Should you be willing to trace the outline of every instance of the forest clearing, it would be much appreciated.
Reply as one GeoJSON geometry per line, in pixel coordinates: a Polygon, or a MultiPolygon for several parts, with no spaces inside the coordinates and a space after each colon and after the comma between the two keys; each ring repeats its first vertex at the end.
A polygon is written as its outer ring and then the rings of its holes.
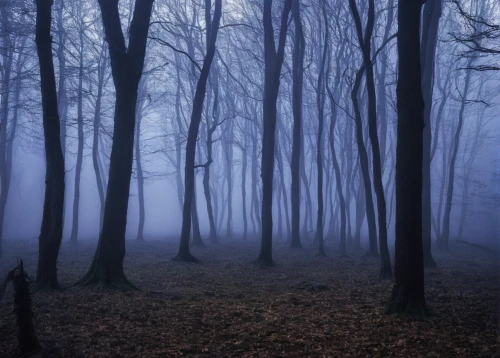
{"type": "MultiPolygon", "coordinates": [[[[426,270],[426,299],[432,314],[423,320],[410,320],[401,316],[383,314],[393,283],[376,279],[377,260],[360,257],[363,252],[349,252],[349,256],[341,257],[333,253],[328,257],[317,257],[313,247],[298,251],[278,242],[275,252],[277,267],[263,271],[250,264],[259,249],[256,243],[226,243],[193,251],[203,264],[181,264],[168,260],[176,251],[175,241],[127,242],[126,276],[142,290],[126,294],[119,291],[107,292],[100,289],[71,288],[58,292],[39,293],[33,297],[35,330],[44,348],[52,348],[50,357],[178,357],[182,356],[237,357],[493,357],[498,355],[499,289],[498,262],[495,254],[466,244],[452,244],[450,253],[438,253],[439,269],[426,270]]],[[[67,244],[61,247],[59,270],[61,283],[66,286],[74,283],[88,267],[96,242],[83,241],[76,249],[67,244]]],[[[8,356],[16,347],[15,317],[12,313],[12,289],[8,289],[5,300],[0,301],[0,356],[8,356]]],[[[27,271],[32,274],[36,266],[37,249],[34,242],[16,243],[6,241],[6,252],[15,253],[24,259],[27,271]]],[[[0,262],[0,278],[17,263],[14,259],[0,262]]],[[[326,242],[326,249],[331,253],[331,242],[326,242]]]]}

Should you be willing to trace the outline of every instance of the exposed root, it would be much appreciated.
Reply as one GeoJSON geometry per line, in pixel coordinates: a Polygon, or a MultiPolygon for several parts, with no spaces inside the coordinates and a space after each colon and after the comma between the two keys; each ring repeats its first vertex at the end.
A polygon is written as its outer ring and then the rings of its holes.
{"type": "Polygon", "coordinates": [[[138,291],[142,291],[130,282],[126,277],[124,273],[117,275],[117,277],[104,277],[99,274],[99,270],[97,270],[95,264],[93,262],[88,272],[85,276],[70,287],[84,287],[95,286],[100,290],[104,290],[108,289],[113,290],[118,290],[123,292],[138,291]]]}

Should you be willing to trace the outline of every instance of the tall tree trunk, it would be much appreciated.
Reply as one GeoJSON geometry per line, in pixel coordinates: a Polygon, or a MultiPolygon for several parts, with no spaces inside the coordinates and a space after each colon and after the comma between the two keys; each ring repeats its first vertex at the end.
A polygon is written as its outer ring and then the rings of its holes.
{"type": "Polygon", "coordinates": [[[353,175],[353,153],[352,146],[351,142],[353,138],[353,128],[350,123],[346,122],[346,135],[344,141],[344,147],[347,155],[340,157],[343,159],[347,173],[345,183],[346,205],[347,234],[346,241],[352,244],[353,248],[360,249],[360,243],[359,241],[355,244],[352,239],[352,229],[351,210],[352,192],[351,188],[353,184],[352,181],[353,175]]]}
{"type": "Polygon", "coordinates": [[[136,121],[135,136],[136,134],[135,143],[135,158],[136,164],[137,184],[138,194],[139,216],[138,230],[136,240],[140,241],[144,241],[145,212],[144,191],[144,176],[142,167],[141,142],[141,127],[143,116],[143,107],[146,99],[147,85],[147,77],[143,76],[140,81],[138,93],[139,98],[136,107],[136,121]]]}
{"type": "Polygon", "coordinates": [[[292,61],[293,71],[293,86],[292,90],[293,116],[293,141],[292,146],[291,169],[291,221],[292,227],[291,248],[301,248],[300,231],[300,164],[302,124],[302,105],[303,75],[305,43],[300,15],[300,1],[293,1],[292,6],[292,12],[295,28],[294,44],[292,61]]]}
{"type": "Polygon", "coordinates": [[[355,115],[356,140],[358,148],[359,162],[362,180],[364,187],[367,223],[368,223],[369,245],[367,256],[378,257],[377,238],[377,230],[375,220],[375,215],[369,171],[369,159],[364,140],[361,115],[358,99],[358,94],[364,70],[364,66],[357,72],[354,85],[351,92],[351,98],[355,115]]]}
{"type": "Polygon", "coordinates": [[[8,116],[9,112],[10,86],[14,48],[10,38],[9,14],[4,4],[0,9],[0,18],[2,22],[1,36],[2,42],[0,49],[0,53],[2,58],[2,69],[3,75],[0,88],[0,177],[0,258],[2,257],[3,239],[3,229],[5,213],[10,183],[10,179],[11,173],[7,169],[10,160],[6,157],[7,151],[7,145],[9,125],[8,116]]]}
{"type": "Polygon", "coordinates": [[[253,213],[253,217],[255,218],[255,224],[254,235],[260,235],[262,231],[262,221],[260,217],[259,208],[259,201],[257,192],[258,186],[258,177],[257,170],[258,166],[257,149],[257,139],[258,131],[254,129],[254,135],[252,138],[252,152],[251,177],[252,181],[251,185],[252,193],[252,198],[251,205],[253,213]]]}
{"type": "MultiPolygon", "coordinates": [[[[323,230],[324,227],[323,222],[324,209],[323,194],[323,160],[322,156],[323,148],[324,112],[325,96],[324,76],[325,76],[325,65],[327,60],[329,35],[329,26],[326,14],[326,9],[324,1],[322,7],[322,11],[324,19],[325,31],[323,50],[318,77],[317,84],[316,99],[318,111],[318,125],[316,162],[317,164],[317,196],[318,208],[316,228],[316,239],[319,249],[318,254],[325,257],[323,230]]],[[[321,19],[320,21],[320,29],[321,27],[321,19]]],[[[328,72],[326,76],[329,76],[328,72]]]]}
{"type": "Polygon", "coordinates": [[[279,33],[278,49],[275,46],[274,31],[272,21],[272,0],[266,0],[264,3],[263,20],[264,34],[264,50],[265,66],[264,87],[263,110],[263,130],[262,153],[262,166],[261,173],[263,189],[262,200],[262,228],[261,247],[259,255],[255,263],[262,267],[273,266],[272,251],[273,222],[272,217],[272,194],[274,167],[275,134],[277,114],[277,101],[280,82],[281,70],[283,62],[287,30],[288,26],[288,16],[291,9],[292,0],[285,0],[281,18],[281,25],[279,33]]]}
{"type": "Polygon", "coordinates": [[[61,148],[60,129],[60,124],[58,111],[56,85],[52,54],[51,21],[51,14],[52,0],[36,0],[36,34],[35,41],[39,60],[41,85],[44,136],[45,142],[46,174],[45,181],[46,185],[42,221],[39,238],[39,251],[37,272],[35,282],[35,290],[49,288],[59,289],[57,277],[57,260],[63,232],[63,214],[65,183],[65,173],[63,152],[61,148]]]}
{"type": "Polygon", "coordinates": [[[422,4],[418,1],[399,1],[397,46],[399,59],[398,68],[397,95],[398,124],[397,131],[396,170],[396,231],[395,258],[394,283],[391,296],[386,309],[386,313],[401,313],[411,315],[421,315],[427,313],[424,291],[424,273],[422,239],[422,159],[424,116],[424,103],[421,85],[420,43],[420,14],[422,4]]]}
{"type": "Polygon", "coordinates": [[[134,145],[135,115],[138,88],[143,69],[149,24],[152,8],[153,0],[136,1],[129,33],[129,45],[127,50],[122,30],[117,2],[109,0],[99,0],[106,39],[109,45],[112,75],[116,93],[113,140],[109,168],[109,174],[103,222],[98,244],[94,257],[88,272],[77,284],[85,284],[102,283],[126,289],[133,288],[125,276],[123,269],[123,262],[125,255],[125,238],[133,159],[134,145]]]}
{"type": "Polygon", "coordinates": [[[422,201],[422,237],[424,256],[424,266],[431,268],[438,267],[432,256],[431,247],[431,219],[432,215],[431,194],[431,151],[432,135],[431,130],[432,126],[431,121],[434,75],[434,61],[437,43],[439,25],[439,21],[441,14],[441,0],[430,0],[425,3],[423,11],[422,39],[421,48],[422,80],[422,89],[425,103],[424,116],[423,149],[423,165],[422,170],[423,174],[422,201]]]}
{"type": "Polygon", "coordinates": [[[202,239],[200,230],[198,214],[197,210],[196,187],[196,180],[193,188],[193,192],[191,214],[191,218],[193,227],[192,240],[192,245],[198,247],[205,247],[205,245],[202,239]]]}
{"type": "MultiPolygon", "coordinates": [[[[183,198],[182,194],[184,191],[184,186],[182,178],[181,170],[182,154],[182,142],[180,138],[175,139],[176,157],[176,180],[178,201],[182,211],[183,205],[183,198]]],[[[183,134],[183,125],[181,119],[181,90],[180,67],[180,60],[177,54],[175,54],[176,64],[177,87],[176,88],[175,111],[176,122],[178,128],[179,134],[183,134]]]]}
{"type": "Polygon", "coordinates": [[[84,132],[83,129],[83,57],[84,53],[83,30],[80,28],[79,41],[80,39],[79,60],[78,85],[77,104],[77,131],[78,135],[77,148],[77,159],[75,169],[75,176],[73,208],[72,229],[69,243],[76,244],[78,240],[79,217],[80,195],[80,188],[81,176],[83,161],[84,132]]]}
{"type": "Polygon", "coordinates": [[[355,0],[350,0],[350,4],[356,26],[358,37],[358,41],[362,49],[363,61],[366,71],[366,82],[368,98],[368,123],[369,135],[372,151],[372,164],[374,187],[377,200],[378,222],[378,228],[381,264],[379,275],[379,279],[392,279],[393,276],[387,240],[387,217],[385,196],[382,179],[382,170],[381,157],[377,129],[377,122],[376,93],[373,64],[371,57],[371,41],[375,20],[375,5],[374,0],[369,0],[368,16],[364,37],[363,36],[361,20],[357,8],[355,0]]]}
{"type": "Polygon", "coordinates": [[[102,229],[105,200],[105,195],[104,190],[105,184],[99,158],[99,140],[101,120],[101,112],[104,83],[104,78],[106,70],[106,66],[107,62],[105,54],[104,44],[97,66],[97,77],[98,81],[97,86],[97,93],[94,111],[93,132],[92,159],[100,203],[100,209],[99,216],[100,220],[99,229],[99,233],[102,229]]]}
{"type": "MultiPolygon", "coordinates": [[[[438,248],[441,250],[448,250],[448,246],[450,234],[450,227],[451,213],[453,198],[455,175],[455,165],[460,142],[461,131],[463,126],[464,114],[467,103],[467,97],[469,90],[471,78],[471,71],[467,69],[465,76],[465,80],[458,117],[458,122],[452,143],[452,151],[450,159],[449,169],[447,181],[447,190],[446,197],[443,220],[443,229],[441,237],[438,242],[438,248]]],[[[470,58],[467,67],[471,68],[474,58],[470,58]]]]}
{"type": "MultiPolygon", "coordinates": [[[[207,51],[199,77],[193,102],[193,107],[186,145],[185,177],[182,228],[178,253],[174,260],[197,262],[200,261],[192,255],[189,248],[189,240],[191,228],[191,220],[195,181],[195,162],[196,144],[202,113],[207,83],[211,65],[215,54],[217,36],[221,14],[221,0],[215,0],[215,9],[212,21],[210,25],[207,29],[210,33],[209,40],[207,43],[207,51]]],[[[210,1],[206,0],[206,6],[210,7],[210,1]]]]}
{"type": "Polygon", "coordinates": [[[245,134],[244,139],[244,145],[242,149],[242,174],[241,172],[242,178],[242,205],[243,227],[243,240],[247,242],[248,232],[248,222],[247,215],[246,192],[246,180],[247,164],[248,160],[246,150],[247,142],[245,134]]]}
{"type": "Polygon", "coordinates": [[[331,120],[329,130],[329,145],[333,164],[335,179],[336,189],[339,202],[340,218],[340,226],[339,251],[341,256],[346,256],[346,214],[347,210],[342,187],[342,180],[339,163],[337,158],[337,154],[335,148],[335,128],[338,114],[337,105],[340,96],[339,91],[339,81],[341,73],[340,70],[340,56],[343,54],[345,46],[345,41],[343,43],[336,61],[335,86],[334,92],[332,92],[328,83],[328,76],[327,79],[326,87],[330,101],[331,113],[331,120]]]}
{"type": "Polygon", "coordinates": [[[284,207],[285,217],[285,221],[287,230],[286,241],[290,240],[291,234],[291,224],[289,214],[286,186],[285,183],[285,177],[281,147],[281,143],[282,142],[278,141],[277,146],[277,157],[278,167],[280,178],[280,188],[282,192],[282,198],[284,207]]]}
{"type": "Polygon", "coordinates": [[[226,162],[226,167],[225,167],[227,179],[228,203],[227,214],[226,237],[231,238],[233,234],[232,231],[232,219],[233,183],[232,171],[233,161],[233,151],[232,144],[230,139],[233,138],[234,132],[232,123],[229,123],[228,125],[226,139],[225,151],[224,151],[226,162]]]}
{"type": "Polygon", "coordinates": [[[210,187],[210,166],[213,160],[213,135],[218,125],[219,101],[219,89],[217,76],[213,76],[213,87],[214,97],[212,115],[212,121],[209,120],[210,116],[208,112],[208,105],[207,108],[207,135],[206,139],[207,157],[207,162],[204,168],[203,185],[209,221],[210,231],[210,242],[214,244],[217,243],[217,238],[215,220],[212,205],[212,201],[210,187]]]}

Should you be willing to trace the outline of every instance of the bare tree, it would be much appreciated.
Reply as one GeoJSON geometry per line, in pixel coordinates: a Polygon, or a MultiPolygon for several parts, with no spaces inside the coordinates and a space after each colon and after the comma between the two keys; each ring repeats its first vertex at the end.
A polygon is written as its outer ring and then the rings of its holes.
{"type": "Polygon", "coordinates": [[[51,21],[52,17],[51,10],[53,0],[36,0],[36,36],[35,40],[40,68],[41,89],[46,163],[45,194],[41,229],[39,237],[39,251],[37,272],[35,282],[35,290],[48,288],[59,289],[59,284],[57,278],[57,261],[63,228],[63,212],[65,188],[65,169],[60,137],[60,124],[58,111],[55,75],[52,53],[51,21]]]}
{"type": "MultiPolygon", "coordinates": [[[[196,144],[203,108],[203,106],[210,69],[215,53],[217,37],[221,15],[221,0],[215,0],[215,4],[213,18],[207,24],[206,31],[210,31],[209,40],[207,43],[207,50],[200,75],[199,76],[194,99],[186,146],[185,183],[183,209],[183,222],[178,253],[174,260],[184,261],[199,262],[190,252],[189,245],[189,240],[191,228],[191,215],[193,200],[195,181],[195,164],[196,144]]],[[[205,6],[211,7],[211,0],[206,0],[205,6]]]]}
{"type": "Polygon", "coordinates": [[[129,32],[129,43],[127,49],[122,29],[117,0],[99,0],[106,40],[108,43],[113,81],[116,93],[113,140],[110,161],[109,174],[102,229],[100,233],[98,246],[88,272],[77,284],[90,284],[100,282],[126,289],[133,288],[125,276],[123,270],[123,262],[125,255],[125,237],[133,158],[135,121],[135,111],[137,100],[137,92],[143,69],[146,50],[147,37],[152,8],[153,0],[136,1],[129,32]]]}
{"type": "Polygon", "coordinates": [[[401,313],[411,315],[421,315],[427,313],[424,292],[424,272],[422,238],[422,157],[424,118],[424,102],[421,85],[420,42],[420,18],[422,2],[406,0],[398,2],[398,61],[397,104],[398,116],[396,166],[396,234],[394,283],[391,296],[386,309],[386,313],[401,313]]]}

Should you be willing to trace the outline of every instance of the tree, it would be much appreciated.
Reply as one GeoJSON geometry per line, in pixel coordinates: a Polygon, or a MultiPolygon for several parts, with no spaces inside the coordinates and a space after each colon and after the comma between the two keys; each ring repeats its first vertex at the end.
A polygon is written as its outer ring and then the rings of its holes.
{"type": "MultiPolygon", "coordinates": [[[[206,31],[210,32],[207,43],[207,51],[197,83],[195,95],[193,101],[193,107],[186,145],[185,177],[182,228],[178,253],[174,260],[196,262],[200,261],[190,254],[189,244],[189,240],[191,228],[191,214],[193,202],[195,181],[195,164],[196,144],[201,120],[206,88],[212,62],[215,54],[217,37],[221,15],[221,0],[215,0],[215,4],[213,18],[206,25],[206,31]]],[[[211,0],[205,0],[205,6],[211,8],[211,0]]],[[[206,21],[211,17],[209,16],[206,21]]]]}
{"type": "Polygon", "coordinates": [[[424,96],[425,105],[424,116],[423,159],[423,168],[422,213],[422,220],[424,259],[424,266],[432,268],[438,267],[432,256],[431,247],[431,219],[432,215],[431,194],[431,142],[432,144],[431,121],[434,76],[434,61],[438,36],[439,22],[441,14],[441,0],[428,0],[425,5],[423,11],[422,39],[421,48],[422,78],[422,89],[424,96]]]}
{"type": "Polygon", "coordinates": [[[76,45],[78,54],[78,78],[77,101],[77,130],[78,136],[77,153],[77,157],[75,169],[75,177],[72,226],[71,235],[69,241],[74,244],[77,243],[79,226],[80,198],[80,189],[81,175],[83,163],[84,132],[83,123],[84,119],[83,112],[83,91],[84,69],[84,33],[87,26],[84,21],[82,2],[79,2],[76,11],[75,17],[78,24],[78,44],[76,45]]]}
{"type": "Polygon", "coordinates": [[[46,166],[45,187],[45,195],[41,228],[39,238],[39,251],[37,272],[35,280],[35,290],[48,288],[59,289],[59,284],[57,278],[57,260],[63,232],[63,214],[65,187],[65,168],[60,136],[60,124],[58,110],[55,74],[52,54],[51,17],[52,0],[36,0],[36,27],[35,41],[39,60],[41,87],[46,166]]]}
{"type": "Polygon", "coordinates": [[[386,308],[386,313],[401,313],[411,315],[421,315],[427,313],[424,291],[424,275],[422,237],[422,159],[424,116],[424,103],[421,84],[420,44],[420,14],[422,3],[418,1],[408,0],[400,0],[398,8],[398,27],[397,42],[398,54],[397,109],[398,115],[396,161],[396,230],[394,284],[389,302],[386,308]]]}
{"type": "Polygon", "coordinates": [[[300,235],[300,165],[302,121],[303,83],[303,71],[304,63],[305,43],[300,14],[300,0],[293,1],[291,10],[295,27],[293,55],[292,57],[293,75],[292,103],[293,107],[293,142],[292,147],[291,170],[291,225],[292,229],[291,244],[291,248],[301,248],[300,235]]]}
{"type": "MultiPolygon", "coordinates": [[[[318,125],[316,163],[317,161],[317,176],[318,180],[317,191],[318,208],[316,228],[316,240],[319,245],[319,255],[325,257],[323,231],[323,216],[324,212],[323,195],[323,160],[322,156],[323,148],[324,112],[325,98],[325,86],[324,82],[325,72],[325,65],[327,60],[328,54],[329,28],[327,19],[325,3],[323,2],[322,7],[325,29],[323,52],[318,75],[316,92],[316,100],[318,111],[318,125]]],[[[329,76],[329,71],[327,71],[326,76],[329,76]]]]}
{"type": "MultiPolygon", "coordinates": [[[[371,41],[375,19],[375,5],[374,0],[369,0],[368,15],[364,36],[362,30],[361,19],[356,4],[355,0],[350,0],[350,6],[355,22],[358,37],[358,41],[362,51],[363,62],[366,72],[366,82],[368,97],[368,120],[369,136],[372,150],[373,170],[373,177],[375,192],[377,200],[378,222],[378,227],[381,264],[379,275],[380,279],[391,279],[393,275],[388,248],[387,237],[386,203],[382,179],[382,169],[380,149],[377,130],[377,119],[376,96],[373,63],[371,57],[371,41]]],[[[366,191],[371,190],[371,187],[365,188],[366,191]]]]}
{"type": "Polygon", "coordinates": [[[272,20],[272,0],[264,0],[263,20],[264,34],[264,55],[265,65],[264,86],[263,109],[263,129],[261,174],[263,187],[262,202],[262,227],[261,246],[259,255],[255,262],[258,265],[262,267],[274,266],[272,255],[272,237],[273,233],[272,206],[272,194],[274,167],[275,135],[277,111],[276,107],[280,83],[281,70],[283,62],[286,39],[286,35],[288,27],[288,16],[291,10],[292,0],[285,0],[281,16],[281,24],[279,34],[278,48],[275,47],[274,30],[272,20]]]}
{"type": "Polygon", "coordinates": [[[77,284],[90,284],[99,282],[125,289],[133,288],[123,273],[123,262],[125,255],[125,237],[133,158],[134,142],[135,119],[138,87],[143,71],[149,22],[151,15],[153,0],[142,0],[135,3],[129,34],[129,43],[127,49],[122,29],[118,5],[118,0],[99,0],[106,41],[108,41],[112,75],[116,93],[113,140],[109,169],[109,174],[102,229],[100,233],[98,245],[92,262],[88,272],[77,284]]]}

